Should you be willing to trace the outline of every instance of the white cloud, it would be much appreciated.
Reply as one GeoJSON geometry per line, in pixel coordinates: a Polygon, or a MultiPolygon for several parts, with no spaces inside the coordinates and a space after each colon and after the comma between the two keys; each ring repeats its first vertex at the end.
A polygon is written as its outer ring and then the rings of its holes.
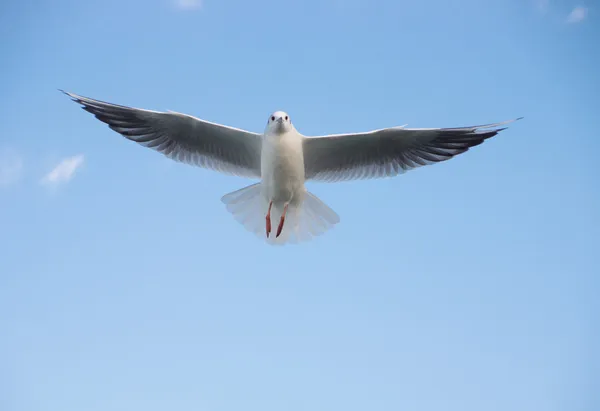
{"type": "Polygon", "coordinates": [[[42,179],[42,183],[46,185],[56,185],[62,183],[66,183],[72,179],[77,169],[81,167],[84,161],[84,157],[82,153],[74,156],[63,159],[57,166],[46,175],[42,179]]]}
{"type": "Polygon", "coordinates": [[[579,6],[573,9],[567,18],[567,22],[570,23],[578,23],[582,21],[586,18],[587,14],[587,8],[579,6]]]}
{"type": "Polygon", "coordinates": [[[202,0],[176,0],[176,4],[179,9],[186,10],[196,10],[201,8],[202,6],[202,0]]]}
{"type": "Polygon", "coordinates": [[[23,168],[23,161],[17,152],[11,149],[5,149],[0,149],[0,187],[5,187],[14,184],[20,179],[23,168]]]}

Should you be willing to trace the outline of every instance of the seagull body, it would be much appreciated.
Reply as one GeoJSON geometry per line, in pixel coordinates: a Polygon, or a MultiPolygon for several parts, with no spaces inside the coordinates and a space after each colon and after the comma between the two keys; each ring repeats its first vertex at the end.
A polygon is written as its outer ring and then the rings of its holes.
{"type": "MultiPolygon", "coordinates": [[[[283,112],[275,112],[271,117],[267,126],[262,140],[261,159],[261,189],[263,197],[269,201],[269,207],[275,206],[276,213],[281,215],[276,238],[280,235],[284,225],[288,207],[296,210],[300,207],[304,199],[305,185],[305,176],[302,140],[289,121],[289,116],[283,112]]],[[[268,210],[266,218],[266,236],[270,235],[270,210],[268,210]]]]}
{"type": "Polygon", "coordinates": [[[206,121],[182,113],[153,111],[108,103],[63,91],[87,111],[128,139],[162,153],[172,159],[229,174],[259,179],[258,182],[221,197],[228,210],[244,227],[272,244],[305,241],[323,233],[339,222],[339,216],[329,207],[305,188],[305,182],[311,180],[328,182],[372,178],[392,177],[421,166],[447,160],[479,144],[503,130],[500,126],[519,119],[492,124],[455,128],[408,129],[403,126],[358,133],[308,137],[298,133],[287,112],[277,111],[270,115],[263,133],[256,133],[206,121]]]}

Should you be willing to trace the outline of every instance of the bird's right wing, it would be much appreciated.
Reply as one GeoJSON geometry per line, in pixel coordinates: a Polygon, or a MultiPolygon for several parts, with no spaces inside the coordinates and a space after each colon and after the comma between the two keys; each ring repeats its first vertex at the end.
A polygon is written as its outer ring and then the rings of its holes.
{"type": "Polygon", "coordinates": [[[155,150],[174,160],[237,176],[260,178],[261,174],[260,160],[262,140],[259,134],[209,122],[188,115],[172,112],[162,112],[140,109],[103,102],[62,91],[108,126],[128,139],[155,150]]]}
{"type": "Polygon", "coordinates": [[[454,128],[411,129],[403,127],[387,128],[363,133],[343,134],[305,138],[303,143],[306,179],[330,182],[372,178],[392,177],[403,173],[414,168],[447,160],[476,146],[504,129],[499,127],[516,120],[511,120],[500,123],[454,128]]]}

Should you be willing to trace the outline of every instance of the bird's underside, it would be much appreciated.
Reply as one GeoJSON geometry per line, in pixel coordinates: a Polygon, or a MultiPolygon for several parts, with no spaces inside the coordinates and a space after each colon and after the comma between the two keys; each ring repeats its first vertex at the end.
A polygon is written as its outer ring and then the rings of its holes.
{"type": "MultiPolygon", "coordinates": [[[[419,128],[391,127],[367,132],[307,137],[297,132],[287,113],[277,112],[270,116],[265,132],[261,134],[206,121],[182,113],[154,111],[113,104],[64,92],[99,120],[126,138],[163,154],[171,159],[228,174],[264,180],[261,174],[261,158],[265,144],[272,144],[267,135],[287,134],[289,138],[297,139],[300,154],[299,161],[303,161],[303,178],[307,181],[330,182],[392,177],[418,167],[448,160],[482,143],[505,129],[505,125],[519,119],[485,125],[450,128],[419,128]]],[[[260,182],[225,195],[222,199],[233,216],[249,230],[263,237],[271,244],[307,240],[326,231],[339,222],[337,214],[309,191],[300,205],[283,204],[278,210],[278,217],[273,217],[273,202],[263,197],[260,182]],[[272,236],[272,218],[276,218],[277,228],[272,236]]],[[[286,151],[279,155],[291,156],[286,151]]]]}

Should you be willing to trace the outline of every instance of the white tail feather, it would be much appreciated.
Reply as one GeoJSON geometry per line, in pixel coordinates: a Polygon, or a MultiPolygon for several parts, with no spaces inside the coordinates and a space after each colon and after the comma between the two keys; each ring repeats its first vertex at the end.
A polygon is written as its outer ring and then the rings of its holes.
{"type": "Polygon", "coordinates": [[[224,195],[221,200],[233,217],[249,231],[263,239],[268,243],[274,245],[282,245],[288,243],[296,243],[310,240],[314,237],[322,234],[331,228],[340,221],[339,216],[329,207],[314,195],[307,191],[301,204],[297,206],[290,205],[287,211],[284,225],[280,236],[276,238],[276,232],[283,209],[273,204],[271,212],[272,231],[268,239],[266,235],[266,215],[268,208],[268,201],[262,194],[261,183],[257,183],[224,195]]]}

